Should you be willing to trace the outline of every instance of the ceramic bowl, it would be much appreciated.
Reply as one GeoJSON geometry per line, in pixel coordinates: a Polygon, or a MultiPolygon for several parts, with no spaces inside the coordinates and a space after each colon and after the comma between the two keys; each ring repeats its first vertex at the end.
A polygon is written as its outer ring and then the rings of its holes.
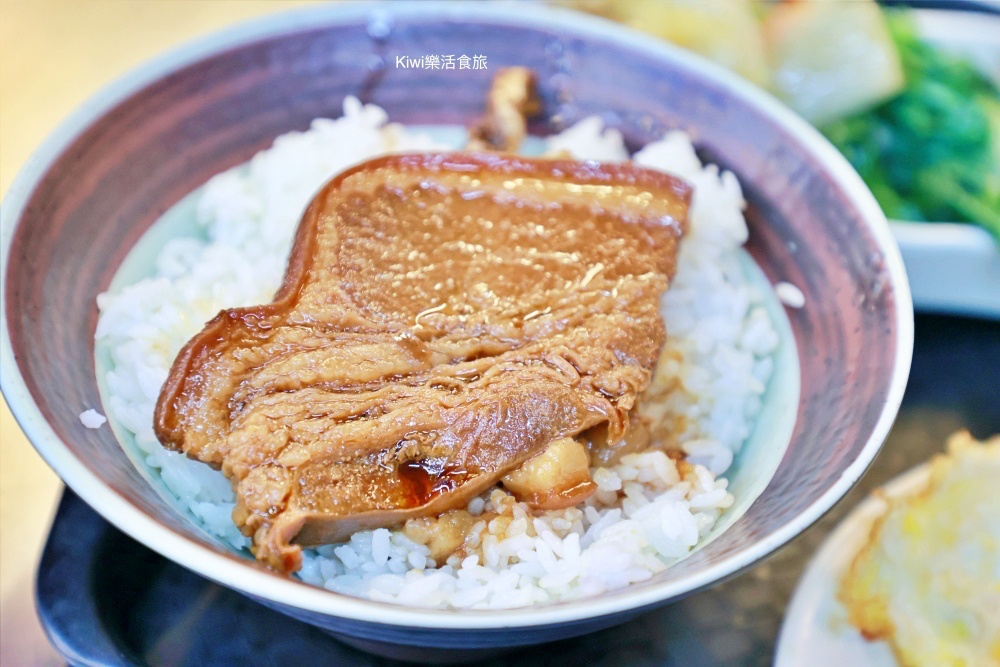
{"type": "Polygon", "coordinates": [[[415,656],[407,647],[464,650],[537,643],[597,630],[730,577],[771,553],[815,521],[861,477],[887,435],[903,394],[912,350],[912,305],[900,258],[878,206],[848,164],[812,128],[765,94],[707,62],[600,19],[529,5],[401,3],[321,7],[243,25],[170,52],[99,93],[56,131],[30,160],[3,201],[2,388],[12,410],[31,442],[68,485],[109,521],[141,542],[191,570],[367,648],[415,656]],[[636,148],[674,127],[688,131],[704,157],[737,173],[749,203],[750,251],[771,280],[791,281],[805,293],[806,307],[788,312],[801,367],[801,393],[790,444],[771,483],[743,517],[711,544],[649,581],[591,599],[511,611],[457,612],[417,610],[345,597],[270,572],[253,561],[214,546],[164,501],[131,464],[109,429],[83,429],[77,416],[85,408],[100,405],[94,363],[95,300],[137,239],[167,209],[214,174],[246,160],[282,133],[307,127],[311,118],[336,116],[349,93],[386,108],[391,119],[412,124],[469,124],[479,115],[492,70],[514,64],[530,66],[538,73],[547,116],[533,129],[540,133],[598,113],[636,148]],[[427,53],[486,54],[489,70],[450,71],[396,68],[396,57],[427,53]]]}

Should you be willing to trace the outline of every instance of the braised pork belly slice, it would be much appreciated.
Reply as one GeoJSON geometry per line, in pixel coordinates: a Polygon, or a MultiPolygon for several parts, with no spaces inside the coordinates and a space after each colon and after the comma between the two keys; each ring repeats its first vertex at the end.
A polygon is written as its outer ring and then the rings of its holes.
{"type": "Polygon", "coordinates": [[[252,540],[256,556],[278,570],[295,571],[301,566],[301,547],[339,541],[360,529],[389,526],[460,507],[536,457],[540,457],[507,481],[542,508],[577,502],[591,490],[575,449],[564,441],[597,428],[611,447],[625,439],[629,412],[648,385],[665,335],[658,304],[675,270],[677,243],[684,229],[690,189],[676,178],[635,167],[471,153],[394,155],[366,162],[337,176],[316,195],[300,223],[284,281],[272,304],[223,311],[180,351],[158,400],[154,429],[163,444],[222,470],[236,488],[235,522],[252,540]]]}

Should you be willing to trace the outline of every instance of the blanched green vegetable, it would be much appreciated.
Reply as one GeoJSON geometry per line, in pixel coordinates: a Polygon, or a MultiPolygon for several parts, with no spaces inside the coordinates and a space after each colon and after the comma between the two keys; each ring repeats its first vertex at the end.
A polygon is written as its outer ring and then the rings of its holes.
{"type": "Polygon", "coordinates": [[[970,65],[921,41],[905,14],[889,15],[889,26],[899,51],[907,83],[901,94],[867,112],[840,120],[821,128],[828,138],[843,152],[869,186],[888,217],[902,220],[971,222],[983,226],[1000,241],[1000,117],[1000,97],[993,85],[970,65]]]}

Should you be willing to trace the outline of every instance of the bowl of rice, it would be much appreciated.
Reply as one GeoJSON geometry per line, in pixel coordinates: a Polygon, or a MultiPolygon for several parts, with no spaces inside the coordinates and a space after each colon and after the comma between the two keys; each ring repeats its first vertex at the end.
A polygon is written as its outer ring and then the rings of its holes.
{"type": "Polygon", "coordinates": [[[876,202],[844,159],[807,124],[761,91],[699,58],[600,19],[537,6],[402,3],[313,8],[236,27],[161,56],[94,96],[41,146],[3,199],[2,389],[17,420],[42,456],[77,494],[117,527],[178,564],[363,648],[410,658],[552,641],[606,627],[735,575],[768,555],[817,520],[864,474],[895,418],[907,378],[912,347],[912,305],[899,254],[876,202]],[[247,540],[232,523],[233,488],[221,473],[161,446],[152,429],[154,405],[178,349],[221,309],[268,302],[281,281],[298,220],[315,191],[344,168],[387,153],[461,148],[497,71],[512,65],[534,71],[543,110],[532,122],[521,152],[604,162],[626,161],[679,176],[694,187],[687,234],[681,244],[676,276],[660,307],[668,334],[651,386],[650,418],[674,425],[673,451],[641,451],[590,469],[597,491],[580,506],[537,512],[497,487],[469,502],[466,548],[458,554],[436,554],[431,539],[410,526],[359,531],[344,542],[304,550],[301,569],[289,577],[254,561],[247,540]]]}

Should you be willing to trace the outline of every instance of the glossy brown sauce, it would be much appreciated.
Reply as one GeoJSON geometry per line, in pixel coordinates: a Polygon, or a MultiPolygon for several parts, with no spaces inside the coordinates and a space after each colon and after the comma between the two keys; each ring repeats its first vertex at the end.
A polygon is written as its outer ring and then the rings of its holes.
{"type": "Polygon", "coordinates": [[[469,473],[465,470],[443,462],[426,459],[406,461],[398,466],[396,473],[400,481],[404,496],[404,508],[409,509],[421,507],[439,495],[454,490],[460,484],[470,477],[469,473]]]}

